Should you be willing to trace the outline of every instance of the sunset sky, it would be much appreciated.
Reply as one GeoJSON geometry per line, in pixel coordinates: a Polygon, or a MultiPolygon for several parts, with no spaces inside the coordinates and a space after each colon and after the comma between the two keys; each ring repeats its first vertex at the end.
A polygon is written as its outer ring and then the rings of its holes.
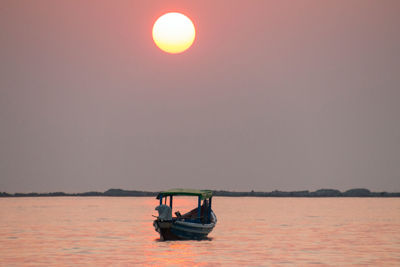
{"type": "Polygon", "coordinates": [[[400,191],[400,0],[291,1],[287,0],[233,1],[87,1],[29,1],[1,0],[0,5],[0,191],[15,192],[41,192],[54,191],[77,192],[115,188],[146,190],[159,190],[177,187],[241,190],[314,190],[322,188],[347,189],[361,187],[376,191],[400,191]],[[197,36],[192,46],[181,54],[168,54],[157,48],[152,39],[152,27],[158,16],[171,11],[184,13],[194,22],[197,36]]]}

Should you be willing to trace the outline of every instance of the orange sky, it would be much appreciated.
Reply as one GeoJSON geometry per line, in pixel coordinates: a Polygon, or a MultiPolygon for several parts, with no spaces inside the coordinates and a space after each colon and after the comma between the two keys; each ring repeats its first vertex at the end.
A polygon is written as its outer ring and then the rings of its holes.
{"type": "Polygon", "coordinates": [[[375,190],[400,191],[400,157],[399,90],[400,2],[359,0],[349,1],[119,1],[0,1],[0,191],[66,191],[71,192],[115,188],[157,190],[173,187],[187,187],[238,190],[290,190],[365,187],[375,190]],[[187,52],[177,55],[164,54],[153,43],[151,31],[154,22],[162,13],[178,11],[190,16],[196,26],[196,41],[187,52]]]}

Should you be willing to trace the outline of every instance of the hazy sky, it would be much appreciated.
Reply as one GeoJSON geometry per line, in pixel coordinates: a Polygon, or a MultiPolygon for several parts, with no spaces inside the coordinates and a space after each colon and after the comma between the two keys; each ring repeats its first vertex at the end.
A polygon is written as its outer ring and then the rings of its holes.
{"type": "Polygon", "coordinates": [[[58,191],[75,192],[113,188],[153,190],[181,187],[240,190],[295,190],[328,188],[345,189],[363,187],[376,191],[400,191],[400,0],[288,1],[283,0],[235,1],[88,1],[29,1],[1,0],[0,5],[0,192],[58,191]],[[168,11],[183,12],[193,20],[197,31],[195,43],[188,51],[179,55],[165,54],[154,45],[151,35],[152,26],[157,17],[168,11]]]}

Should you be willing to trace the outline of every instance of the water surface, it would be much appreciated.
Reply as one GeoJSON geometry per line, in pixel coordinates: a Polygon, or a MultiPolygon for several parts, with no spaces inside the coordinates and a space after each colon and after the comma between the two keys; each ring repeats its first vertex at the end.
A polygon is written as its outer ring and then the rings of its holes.
{"type": "MultiPolygon", "coordinates": [[[[96,266],[157,265],[251,265],[263,266],[284,265],[400,265],[400,199],[392,198],[241,198],[213,197],[213,208],[218,218],[217,225],[207,241],[173,241],[161,242],[152,225],[154,207],[159,203],[155,198],[141,197],[126,197],[122,198],[102,197],[43,197],[39,198],[0,198],[0,266],[56,266],[96,266]]],[[[191,203],[184,200],[176,204],[181,208],[188,208],[191,203]]]]}

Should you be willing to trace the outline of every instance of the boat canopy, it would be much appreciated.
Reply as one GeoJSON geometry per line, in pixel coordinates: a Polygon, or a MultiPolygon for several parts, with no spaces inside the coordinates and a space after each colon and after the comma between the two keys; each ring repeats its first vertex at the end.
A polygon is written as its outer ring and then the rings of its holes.
{"type": "Polygon", "coordinates": [[[159,199],[163,197],[170,196],[180,195],[187,196],[198,196],[202,199],[207,199],[212,197],[212,191],[210,190],[205,190],[185,189],[171,189],[169,190],[160,192],[157,196],[157,199],[159,199]]]}

